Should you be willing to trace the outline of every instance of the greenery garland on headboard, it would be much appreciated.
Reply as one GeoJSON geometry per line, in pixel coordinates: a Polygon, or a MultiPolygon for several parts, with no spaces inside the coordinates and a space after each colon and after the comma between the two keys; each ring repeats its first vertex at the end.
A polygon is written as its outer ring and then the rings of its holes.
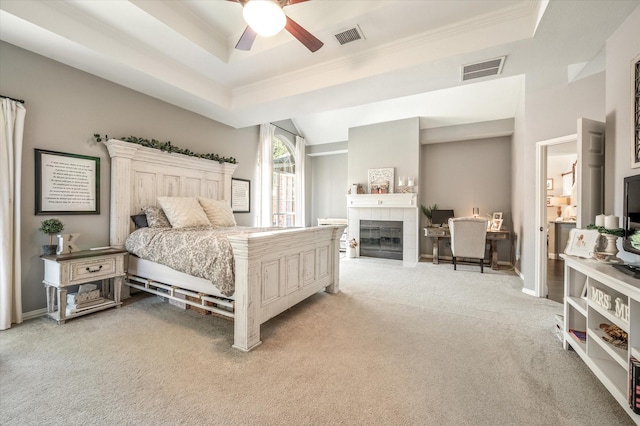
{"type": "MultiPolygon", "coordinates": [[[[206,154],[195,153],[187,149],[180,148],[176,146],[172,145],[170,141],[165,142],[161,142],[155,139],[150,140],[133,136],[123,137],[116,139],[131,143],[139,144],[139,145],[171,153],[177,153],[190,156],[219,162],[220,164],[227,162],[227,163],[236,164],[237,160],[233,157],[222,157],[217,154],[210,153],[206,154]]],[[[109,139],[107,135],[103,136],[97,133],[94,134],[95,141],[99,143],[105,140],[105,141],[109,139]]]]}

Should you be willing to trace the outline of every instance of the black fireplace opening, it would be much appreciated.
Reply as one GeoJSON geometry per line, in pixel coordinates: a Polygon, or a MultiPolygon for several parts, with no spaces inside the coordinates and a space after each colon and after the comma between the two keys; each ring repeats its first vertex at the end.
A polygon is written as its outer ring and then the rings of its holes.
{"type": "Polygon", "coordinates": [[[392,259],[403,260],[403,221],[360,220],[360,256],[365,256],[392,259]]]}

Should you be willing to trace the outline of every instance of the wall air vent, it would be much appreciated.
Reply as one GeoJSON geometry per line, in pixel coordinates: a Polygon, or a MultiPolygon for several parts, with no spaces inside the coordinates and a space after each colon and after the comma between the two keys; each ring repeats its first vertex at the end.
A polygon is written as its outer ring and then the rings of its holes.
{"type": "Polygon", "coordinates": [[[335,34],[335,36],[339,43],[342,45],[359,40],[365,39],[363,34],[358,25],[354,27],[343,31],[339,33],[335,34]]]}
{"type": "Polygon", "coordinates": [[[462,68],[462,81],[465,81],[477,78],[501,74],[506,57],[507,56],[483,61],[471,64],[463,65],[462,68]]]}

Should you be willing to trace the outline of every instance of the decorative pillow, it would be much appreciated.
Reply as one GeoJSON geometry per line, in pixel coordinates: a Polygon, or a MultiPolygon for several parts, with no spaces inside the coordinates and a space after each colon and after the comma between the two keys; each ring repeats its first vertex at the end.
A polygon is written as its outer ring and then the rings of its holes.
{"type": "Polygon", "coordinates": [[[171,225],[167,217],[163,211],[162,208],[154,206],[149,206],[141,208],[145,214],[147,219],[148,227],[153,228],[162,227],[166,227],[170,228],[171,225]]]}
{"type": "Polygon", "coordinates": [[[201,226],[209,226],[211,225],[204,211],[196,198],[192,197],[159,197],[157,199],[173,228],[179,228],[201,226]]]}
{"type": "Polygon", "coordinates": [[[147,217],[145,213],[141,213],[136,215],[132,215],[131,218],[135,226],[135,229],[139,229],[141,228],[148,227],[147,217]]]}
{"type": "Polygon", "coordinates": [[[197,198],[207,216],[210,223],[215,227],[231,227],[236,226],[236,221],[231,208],[228,202],[223,200],[217,200],[199,197],[197,198]]]}

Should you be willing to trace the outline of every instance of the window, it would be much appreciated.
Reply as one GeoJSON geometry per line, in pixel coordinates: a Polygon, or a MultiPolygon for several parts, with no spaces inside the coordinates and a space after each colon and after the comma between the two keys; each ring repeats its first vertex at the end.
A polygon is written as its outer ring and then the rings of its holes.
{"type": "Polygon", "coordinates": [[[281,134],[274,134],[272,141],[272,162],[273,166],[272,181],[272,226],[287,227],[295,226],[296,222],[296,173],[295,146],[288,138],[281,134]]]}

